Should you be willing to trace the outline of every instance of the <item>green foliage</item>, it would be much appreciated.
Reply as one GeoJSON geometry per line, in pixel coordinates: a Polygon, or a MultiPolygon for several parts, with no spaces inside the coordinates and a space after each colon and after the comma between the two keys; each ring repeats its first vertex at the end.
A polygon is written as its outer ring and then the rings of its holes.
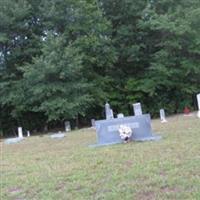
{"type": "Polygon", "coordinates": [[[30,94],[26,101],[30,108],[32,105],[32,111],[37,112],[43,112],[48,117],[49,121],[54,120],[60,120],[74,118],[79,114],[84,114],[84,112],[88,107],[92,100],[89,90],[92,85],[88,83],[87,79],[82,76],[82,67],[83,67],[81,62],[82,56],[79,51],[79,50],[71,46],[64,47],[66,46],[63,42],[63,37],[54,38],[50,37],[47,40],[43,50],[42,56],[39,58],[35,58],[33,64],[29,65],[24,68],[24,77],[23,81],[26,88],[26,94],[30,94]],[[32,86],[30,89],[30,84],[32,86]]]}
{"type": "Polygon", "coordinates": [[[168,0],[120,0],[89,0],[85,1],[79,0],[0,0],[0,104],[1,110],[0,123],[4,133],[15,132],[16,126],[21,125],[27,129],[33,129],[44,126],[48,123],[62,122],[67,119],[72,120],[76,119],[101,118],[104,102],[109,101],[114,109],[114,113],[122,112],[127,115],[132,113],[132,103],[138,101],[142,103],[144,111],[156,116],[160,108],[164,107],[168,113],[174,113],[181,112],[186,105],[195,109],[195,95],[199,92],[200,76],[200,38],[199,31],[200,9],[199,0],[180,0],[176,1],[168,0]]]}

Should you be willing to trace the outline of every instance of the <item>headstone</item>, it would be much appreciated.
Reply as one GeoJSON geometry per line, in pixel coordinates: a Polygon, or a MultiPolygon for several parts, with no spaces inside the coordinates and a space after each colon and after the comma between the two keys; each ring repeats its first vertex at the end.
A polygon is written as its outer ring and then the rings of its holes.
{"type": "Polygon", "coordinates": [[[22,127],[18,127],[18,136],[19,138],[23,138],[23,136],[22,127]]]}
{"type": "Polygon", "coordinates": [[[91,119],[91,123],[92,127],[96,128],[95,127],[95,119],[91,119]]]}
{"type": "Polygon", "coordinates": [[[7,144],[13,144],[18,143],[24,139],[19,137],[18,137],[16,138],[12,138],[6,139],[4,143],[7,144]]]}
{"type": "Polygon", "coordinates": [[[183,111],[184,112],[184,116],[190,117],[191,116],[192,116],[189,106],[188,108],[186,105],[183,111]]]}
{"type": "Polygon", "coordinates": [[[114,117],[113,111],[114,110],[110,109],[111,114],[110,118],[113,119],[114,117]]]}
{"type": "Polygon", "coordinates": [[[167,121],[165,115],[165,113],[164,109],[160,109],[160,115],[161,123],[166,123],[167,121]]]}
{"type": "Polygon", "coordinates": [[[59,133],[53,134],[50,136],[52,139],[61,139],[66,136],[65,135],[65,134],[61,132],[57,132],[59,133]]]}
{"type": "Polygon", "coordinates": [[[119,113],[117,116],[117,118],[124,118],[124,114],[123,113],[119,113]]]}
{"type": "Polygon", "coordinates": [[[44,128],[44,132],[48,132],[48,125],[45,125],[44,128]]]}
{"type": "Polygon", "coordinates": [[[113,114],[113,110],[111,109],[109,104],[107,102],[105,105],[105,110],[106,118],[107,120],[112,119],[114,118],[113,114]]]}
{"type": "Polygon", "coordinates": [[[27,131],[27,137],[30,137],[30,131],[27,131]]]}
{"type": "Polygon", "coordinates": [[[133,107],[135,116],[139,116],[143,114],[142,113],[141,103],[137,103],[133,104],[133,107]]]}
{"type": "Polygon", "coordinates": [[[198,108],[197,117],[200,118],[200,93],[198,94],[197,95],[197,100],[198,108]]]}
{"type": "Polygon", "coordinates": [[[151,119],[149,114],[142,114],[144,115],[139,115],[135,116],[120,118],[115,118],[111,120],[99,120],[95,122],[97,135],[97,144],[91,146],[98,146],[114,144],[123,142],[123,140],[121,139],[119,131],[120,125],[124,125],[129,127],[132,129],[132,133],[131,140],[138,141],[143,141],[158,140],[162,137],[154,135],[151,128],[151,119]]]}
{"type": "Polygon", "coordinates": [[[69,121],[66,121],[65,124],[65,131],[67,132],[71,131],[71,126],[69,121]]]}

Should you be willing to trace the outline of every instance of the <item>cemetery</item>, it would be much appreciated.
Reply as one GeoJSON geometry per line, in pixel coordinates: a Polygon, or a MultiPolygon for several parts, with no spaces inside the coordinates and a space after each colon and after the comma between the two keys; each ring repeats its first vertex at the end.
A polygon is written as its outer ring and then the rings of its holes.
{"type": "Polygon", "coordinates": [[[22,127],[18,128],[18,137],[7,139],[3,142],[1,140],[1,149],[2,161],[1,165],[2,181],[2,195],[3,199],[109,199],[158,199],[162,198],[177,199],[198,199],[200,194],[199,191],[200,181],[199,166],[200,162],[199,155],[200,150],[199,145],[200,140],[199,133],[200,126],[199,119],[199,110],[189,118],[185,118],[183,114],[172,116],[166,118],[164,109],[160,109],[160,119],[151,119],[150,114],[143,114],[142,107],[140,103],[133,104],[133,116],[125,116],[121,113],[114,116],[110,105],[106,102],[105,107],[105,119],[99,120],[91,119],[92,129],[71,130],[70,122],[65,122],[63,128],[66,132],[51,133],[41,138],[38,136],[31,136],[30,131],[24,137],[22,127]]]}
{"type": "Polygon", "coordinates": [[[175,1],[170,0],[33,0],[0,0],[0,200],[200,200],[200,33],[200,0],[175,1]]]}

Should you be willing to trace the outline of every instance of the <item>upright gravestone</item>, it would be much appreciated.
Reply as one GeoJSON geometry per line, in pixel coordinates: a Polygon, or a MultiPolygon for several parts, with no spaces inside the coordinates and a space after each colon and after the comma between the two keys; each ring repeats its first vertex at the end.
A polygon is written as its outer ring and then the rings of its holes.
{"type": "Polygon", "coordinates": [[[124,114],[123,113],[119,113],[117,116],[117,118],[124,118],[124,114]]]}
{"type": "Polygon", "coordinates": [[[28,129],[27,133],[27,137],[30,137],[30,131],[28,129]]]}
{"type": "Polygon", "coordinates": [[[165,113],[164,109],[160,109],[160,115],[161,123],[166,123],[167,121],[165,115],[165,113]]]}
{"type": "Polygon", "coordinates": [[[133,104],[133,107],[135,116],[139,116],[143,114],[142,113],[141,103],[137,103],[133,104]]]}
{"type": "Polygon", "coordinates": [[[71,126],[69,121],[65,121],[65,131],[67,132],[71,131],[71,126]]]}
{"type": "Polygon", "coordinates": [[[197,95],[197,100],[198,108],[197,117],[200,118],[200,93],[198,94],[197,95]]]}
{"type": "Polygon", "coordinates": [[[19,138],[23,138],[23,134],[22,127],[18,127],[18,136],[19,138]]]}
{"type": "Polygon", "coordinates": [[[113,110],[111,109],[109,104],[107,102],[105,105],[105,109],[106,119],[108,120],[109,119],[113,119],[114,118],[113,114],[113,110]]]}
{"type": "Polygon", "coordinates": [[[158,140],[162,137],[154,134],[151,127],[151,119],[149,114],[144,114],[142,115],[135,116],[120,118],[116,118],[109,120],[99,120],[95,122],[97,137],[97,144],[95,145],[90,145],[93,146],[98,146],[114,144],[118,143],[122,143],[123,141],[120,136],[119,129],[121,125],[123,125],[131,128],[133,135],[132,133],[131,139],[135,141],[143,141],[158,140]]]}
{"type": "Polygon", "coordinates": [[[91,119],[91,124],[94,129],[95,127],[95,119],[91,119]]]}
{"type": "Polygon", "coordinates": [[[18,127],[18,137],[14,138],[12,138],[6,139],[4,143],[7,144],[13,144],[18,143],[24,139],[22,129],[22,127],[18,127]]]}

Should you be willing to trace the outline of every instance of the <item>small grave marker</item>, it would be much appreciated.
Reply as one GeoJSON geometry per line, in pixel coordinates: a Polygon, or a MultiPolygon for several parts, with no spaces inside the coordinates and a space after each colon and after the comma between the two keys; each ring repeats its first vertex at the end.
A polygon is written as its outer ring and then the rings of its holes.
{"type": "Polygon", "coordinates": [[[200,118],[200,93],[198,94],[197,95],[197,100],[198,108],[197,117],[200,118]]]}
{"type": "Polygon", "coordinates": [[[143,114],[142,113],[141,103],[137,103],[133,104],[133,107],[135,116],[139,116],[143,114]]]}
{"type": "Polygon", "coordinates": [[[161,123],[166,123],[167,121],[165,115],[165,113],[164,109],[160,109],[160,115],[161,123]]]}
{"type": "Polygon", "coordinates": [[[94,129],[95,127],[95,119],[91,119],[91,124],[94,129]]]}
{"type": "Polygon", "coordinates": [[[58,133],[54,134],[53,133],[50,137],[53,139],[61,139],[65,137],[65,134],[59,131],[58,133]]]}
{"type": "Polygon", "coordinates": [[[112,119],[114,118],[113,114],[113,110],[111,109],[109,104],[107,102],[105,105],[105,112],[106,118],[107,120],[112,119]]]}
{"type": "Polygon", "coordinates": [[[23,134],[22,127],[18,127],[18,136],[19,138],[23,138],[23,134]]]}
{"type": "Polygon", "coordinates": [[[28,129],[27,133],[27,137],[30,137],[30,131],[28,129]]]}
{"type": "Polygon", "coordinates": [[[69,121],[66,121],[65,124],[65,131],[67,132],[71,131],[71,126],[69,121]]]}
{"type": "Polygon", "coordinates": [[[117,116],[117,118],[124,118],[124,114],[123,113],[119,113],[117,116]]]}

